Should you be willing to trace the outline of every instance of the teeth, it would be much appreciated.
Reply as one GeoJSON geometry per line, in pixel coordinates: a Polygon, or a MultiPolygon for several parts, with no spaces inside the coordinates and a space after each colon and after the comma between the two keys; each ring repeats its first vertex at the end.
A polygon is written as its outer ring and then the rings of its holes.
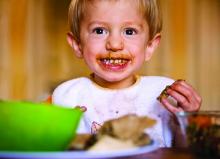
{"type": "Polygon", "coordinates": [[[111,59],[110,62],[112,64],[113,64],[115,60],[111,59]]]}
{"type": "Polygon", "coordinates": [[[100,60],[106,64],[123,64],[127,62],[129,60],[123,59],[111,59],[105,58],[107,59],[102,59],[100,60]]]}

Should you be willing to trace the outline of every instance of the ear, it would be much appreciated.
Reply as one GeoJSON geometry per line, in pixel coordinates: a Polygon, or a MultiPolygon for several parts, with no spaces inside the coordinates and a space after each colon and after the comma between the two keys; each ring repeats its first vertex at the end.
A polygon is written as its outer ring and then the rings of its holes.
{"type": "Polygon", "coordinates": [[[80,43],[77,41],[76,40],[71,32],[68,32],[67,35],[67,41],[70,46],[73,50],[75,54],[78,58],[82,58],[83,56],[80,43]]]}
{"type": "Polygon", "coordinates": [[[158,46],[160,42],[161,38],[161,34],[156,34],[152,40],[148,41],[147,47],[146,48],[145,57],[145,61],[146,61],[150,60],[154,52],[158,46]]]}

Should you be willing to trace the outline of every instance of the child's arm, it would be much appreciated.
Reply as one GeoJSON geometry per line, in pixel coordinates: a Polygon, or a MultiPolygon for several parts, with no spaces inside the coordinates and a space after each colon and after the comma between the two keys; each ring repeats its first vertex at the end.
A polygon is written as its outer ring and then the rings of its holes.
{"type": "Polygon", "coordinates": [[[198,94],[193,88],[193,87],[183,80],[176,80],[171,86],[167,87],[166,91],[167,95],[168,95],[174,98],[177,102],[177,107],[171,104],[167,98],[165,96],[160,99],[160,101],[170,112],[174,113],[182,111],[192,112],[193,111],[197,111],[200,109],[202,101],[201,97],[198,94]]]}

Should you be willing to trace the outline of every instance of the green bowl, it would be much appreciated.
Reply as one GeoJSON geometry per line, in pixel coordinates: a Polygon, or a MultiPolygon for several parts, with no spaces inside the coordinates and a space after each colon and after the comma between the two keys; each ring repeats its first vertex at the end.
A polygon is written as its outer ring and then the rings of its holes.
{"type": "Polygon", "coordinates": [[[40,103],[25,102],[17,101],[0,101],[0,151],[62,151],[67,149],[68,145],[73,139],[75,136],[77,127],[79,123],[82,113],[79,109],[68,108],[60,107],[59,106],[40,103]]]}

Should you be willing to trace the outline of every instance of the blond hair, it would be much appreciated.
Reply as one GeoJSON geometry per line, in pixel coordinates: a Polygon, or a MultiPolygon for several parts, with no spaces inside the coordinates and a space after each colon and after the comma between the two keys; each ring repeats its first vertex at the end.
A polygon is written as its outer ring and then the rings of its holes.
{"type": "MultiPolygon", "coordinates": [[[[136,0],[134,1],[138,2],[139,8],[140,10],[147,22],[149,27],[149,36],[150,40],[158,33],[160,33],[162,29],[162,19],[160,11],[159,4],[158,0],[136,0]]],[[[72,0],[69,7],[68,20],[70,29],[75,39],[75,40],[79,41],[80,39],[80,24],[82,19],[83,19],[86,8],[87,3],[92,3],[93,0],[72,0]]]]}

